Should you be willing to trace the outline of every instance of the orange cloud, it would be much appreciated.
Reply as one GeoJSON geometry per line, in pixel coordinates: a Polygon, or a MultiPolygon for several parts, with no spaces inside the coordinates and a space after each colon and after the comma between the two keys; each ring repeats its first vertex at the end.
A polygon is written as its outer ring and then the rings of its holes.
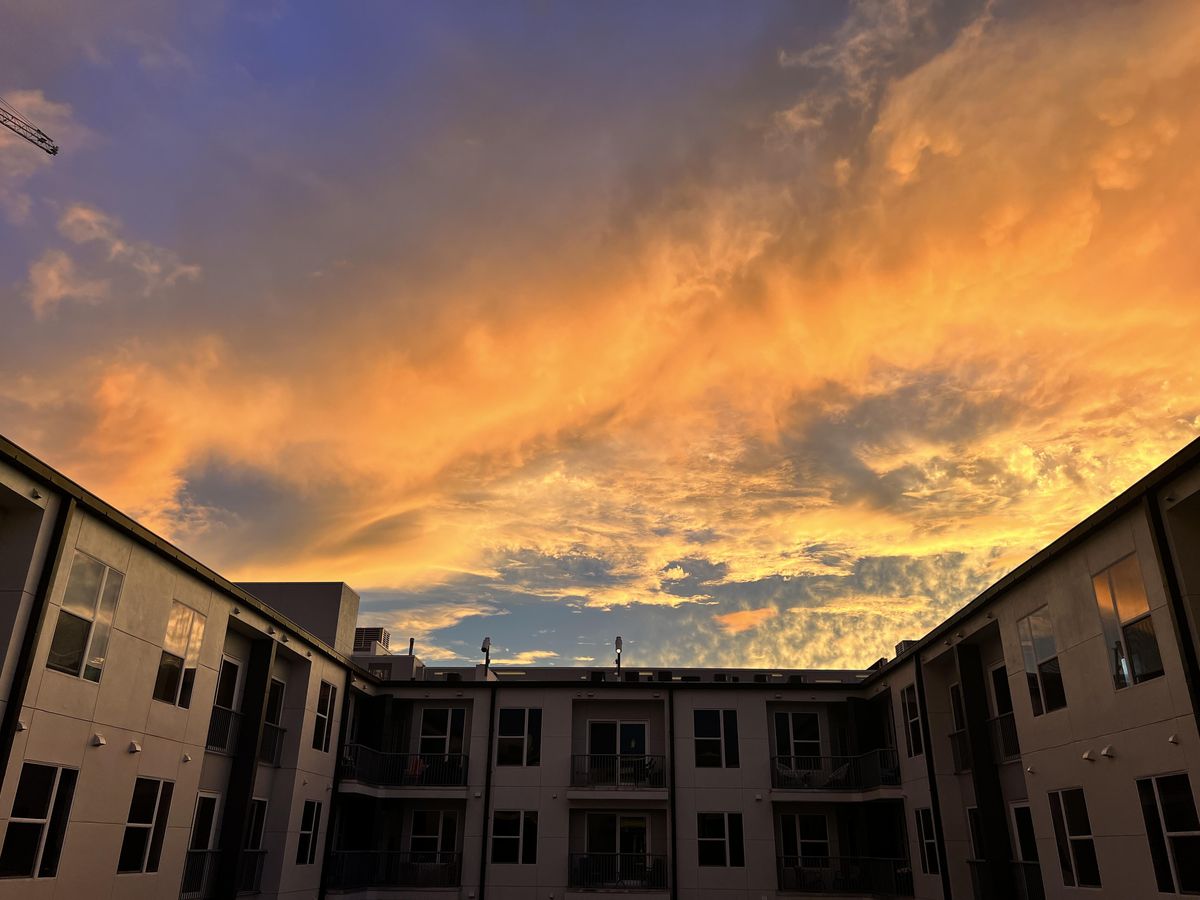
{"type": "Polygon", "coordinates": [[[736,635],[748,630],[759,628],[767,621],[778,615],[778,610],[772,607],[762,607],[764,608],[740,610],[715,616],[714,619],[727,634],[736,635]]]}

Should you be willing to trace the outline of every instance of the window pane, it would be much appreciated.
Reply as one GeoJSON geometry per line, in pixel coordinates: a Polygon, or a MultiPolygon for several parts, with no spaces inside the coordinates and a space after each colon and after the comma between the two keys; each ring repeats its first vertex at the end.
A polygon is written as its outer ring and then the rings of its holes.
{"type": "Polygon", "coordinates": [[[1022,618],[1017,624],[1025,670],[1028,674],[1036,672],[1036,666],[1037,662],[1030,625],[1028,618],[1022,618]]]}
{"type": "Polygon", "coordinates": [[[1179,881],[1179,890],[1186,893],[1193,893],[1200,892],[1200,837],[1192,836],[1170,838],[1171,847],[1175,860],[1179,881]]]}
{"type": "Polygon", "coordinates": [[[317,846],[317,840],[320,828],[321,808],[320,802],[314,804],[314,812],[312,826],[312,838],[307,863],[311,864],[315,862],[315,858],[317,846]]]}
{"type": "MultiPolygon", "coordinates": [[[[794,713],[793,718],[793,741],[819,741],[820,737],[819,716],[814,713],[794,713]]],[[[917,718],[918,710],[916,703],[914,690],[913,697],[913,718],[917,718]]]]}
{"type": "Polygon", "coordinates": [[[156,816],[147,864],[147,871],[154,872],[158,870],[160,857],[166,829],[173,792],[173,782],[163,782],[161,791],[161,795],[156,816]]]}
{"type": "Polygon", "coordinates": [[[500,709],[498,720],[498,735],[512,737],[524,737],[525,731],[525,709],[500,709]]]}
{"type": "Polygon", "coordinates": [[[105,661],[112,623],[123,582],[123,575],[113,570],[108,570],[101,599],[97,611],[88,656],[83,675],[89,680],[98,681],[105,661]]]}
{"type": "Polygon", "coordinates": [[[193,613],[191,609],[174,600],[172,607],[163,644],[163,649],[181,658],[186,655],[188,638],[191,628],[193,613]]]}
{"type": "Polygon", "coordinates": [[[1046,712],[1052,711],[1066,707],[1067,702],[1060,664],[1058,658],[1054,657],[1042,663],[1039,668],[1046,712]]]}
{"type": "Polygon", "coordinates": [[[183,659],[164,651],[161,656],[159,668],[153,694],[154,699],[170,703],[175,703],[182,675],[183,659]]]}
{"type": "Polygon", "coordinates": [[[50,650],[47,664],[51,668],[78,676],[83,662],[86,645],[91,626],[89,622],[62,610],[59,615],[50,650]]]}
{"type": "Polygon", "coordinates": [[[150,834],[150,828],[127,826],[124,837],[118,863],[118,872],[141,872],[146,849],[150,834]]]}
{"type": "Polygon", "coordinates": [[[151,824],[154,819],[154,813],[159,791],[159,782],[151,779],[138,778],[135,783],[127,821],[132,824],[151,824]]]}
{"type": "Polygon", "coordinates": [[[515,837],[493,837],[492,846],[492,862],[500,864],[513,864],[519,862],[519,840],[515,837]]]}
{"type": "Polygon", "coordinates": [[[744,854],[742,828],[742,818],[740,814],[729,814],[728,818],[729,840],[729,866],[744,866],[744,854]]]}
{"type": "Polygon", "coordinates": [[[235,705],[237,681],[239,670],[238,664],[228,659],[222,659],[214,701],[214,705],[227,709],[233,709],[235,705]]]}
{"type": "Polygon", "coordinates": [[[720,738],[720,713],[716,710],[694,710],[694,733],[696,738],[720,738]]]}
{"type": "Polygon", "coordinates": [[[1051,622],[1047,608],[1044,607],[1032,613],[1028,617],[1035,655],[1037,660],[1041,661],[1057,653],[1051,622]]]}
{"type": "Polygon", "coordinates": [[[725,836],[725,818],[723,814],[717,813],[699,813],[698,818],[698,838],[703,839],[709,838],[723,840],[725,836]]]}
{"type": "Polygon", "coordinates": [[[426,709],[423,714],[422,723],[422,736],[448,736],[449,709],[426,709]]]}
{"type": "Polygon", "coordinates": [[[17,790],[12,807],[11,817],[43,819],[48,816],[52,792],[57,771],[55,767],[29,763],[25,763],[22,768],[17,790]]]}
{"type": "Polygon", "coordinates": [[[194,612],[193,615],[185,658],[185,664],[192,669],[197,667],[201,651],[206,624],[206,617],[194,612]]]}
{"type": "Polygon", "coordinates": [[[536,864],[538,828],[538,816],[536,811],[524,812],[524,830],[522,852],[522,864],[536,864]]]}
{"type": "Polygon", "coordinates": [[[1140,683],[1161,676],[1164,672],[1151,616],[1147,616],[1124,627],[1123,633],[1129,657],[1129,661],[1134,683],[1140,683]]]}
{"type": "Polygon", "coordinates": [[[1117,609],[1121,622],[1126,622],[1149,611],[1148,601],[1137,555],[1130,555],[1110,568],[1117,609]]]}
{"type": "Polygon", "coordinates": [[[1072,840],[1072,846],[1075,856],[1077,878],[1079,886],[1100,887],[1101,882],[1097,858],[1093,841],[1089,838],[1082,840],[1072,840]]]}
{"type": "Polygon", "coordinates": [[[1157,778],[1157,784],[1162,803],[1163,819],[1169,832],[1200,831],[1200,825],[1188,776],[1185,773],[1157,778]]]}
{"type": "Polygon", "coordinates": [[[1039,678],[1035,670],[1027,674],[1026,677],[1030,695],[1033,714],[1035,717],[1044,714],[1045,711],[1042,699],[1039,678]]]}
{"type": "Polygon", "coordinates": [[[1061,792],[1068,836],[1089,836],[1091,832],[1085,797],[1082,789],[1072,789],[1061,792]]]}
{"type": "Polygon", "coordinates": [[[78,772],[72,769],[62,769],[58,786],[38,873],[39,877],[52,877],[56,875],[63,841],[70,813],[78,772]]]}
{"type": "Polygon", "coordinates": [[[1174,883],[1166,843],[1162,829],[1152,781],[1148,778],[1136,781],[1137,788],[1158,889],[1163,892],[1174,892],[1174,883]]]}
{"type": "MultiPolygon", "coordinates": [[[[790,725],[790,717],[785,713],[775,713],[774,717],[776,748],[776,756],[781,757],[788,757],[792,756],[790,725]]],[[[902,698],[907,695],[902,693],[902,698]]]]}
{"type": "Polygon", "coordinates": [[[519,766],[523,764],[524,758],[524,738],[500,737],[497,743],[497,765],[504,766],[519,766]]]}
{"type": "Polygon", "coordinates": [[[526,747],[526,765],[533,766],[540,765],[540,740],[542,711],[539,707],[528,710],[528,739],[526,747]]]}
{"type": "Polygon", "coordinates": [[[725,767],[739,767],[739,754],[736,710],[724,710],[723,716],[725,767]]]}
{"type": "Polygon", "coordinates": [[[325,682],[321,682],[319,688],[319,694],[317,708],[317,712],[322,715],[328,715],[330,710],[330,692],[332,689],[332,685],[325,682]]]}
{"type": "Polygon", "coordinates": [[[694,740],[695,752],[695,766],[700,767],[722,767],[721,741],[717,739],[706,738],[694,740]]]}
{"type": "Polygon", "coordinates": [[[105,566],[92,558],[77,552],[74,558],[63,601],[63,607],[89,620],[93,617],[105,566]]]}
{"type": "Polygon", "coordinates": [[[516,811],[498,811],[494,813],[493,832],[494,836],[511,837],[519,837],[521,814],[516,811]]]}
{"type": "Polygon", "coordinates": [[[297,847],[296,865],[304,865],[308,864],[308,859],[312,838],[311,834],[302,832],[299,836],[297,847]]]}
{"type": "Polygon", "coordinates": [[[439,831],[440,823],[440,815],[435,811],[415,810],[412,815],[412,835],[431,836],[437,837],[439,831]]]}
{"type": "Polygon", "coordinates": [[[34,874],[35,859],[43,828],[41,824],[9,822],[2,849],[0,849],[0,877],[28,877],[34,874]]]}
{"type": "Polygon", "coordinates": [[[725,846],[724,841],[708,840],[699,840],[698,845],[698,860],[700,866],[726,866],[725,846]]]}
{"type": "Polygon", "coordinates": [[[1058,853],[1063,876],[1064,884],[1068,886],[1075,886],[1074,866],[1071,858],[1066,831],[1063,820],[1063,813],[1059,793],[1049,793],[1049,800],[1058,853]]]}

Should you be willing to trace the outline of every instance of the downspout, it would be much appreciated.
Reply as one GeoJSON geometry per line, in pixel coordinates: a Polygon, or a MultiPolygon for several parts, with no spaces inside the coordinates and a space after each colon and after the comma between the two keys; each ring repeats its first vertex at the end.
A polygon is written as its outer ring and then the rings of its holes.
{"type": "Polygon", "coordinates": [[[318,900],[324,900],[327,894],[334,839],[334,830],[339,804],[339,789],[342,778],[344,752],[348,730],[353,678],[351,671],[346,668],[343,692],[343,699],[331,792],[326,828],[326,837],[319,883],[318,900]]]}
{"type": "Polygon", "coordinates": [[[50,594],[60,568],[65,549],[65,537],[76,508],[76,499],[65,500],[58,494],[60,501],[51,536],[17,658],[4,715],[0,723],[0,755],[4,761],[0,771],[0,786],[3,786],[5,776],[8,770],[18,724],[23,707],[34,657],[43,627],[50,594]]]}
{"type": "Polygon", "coordinates": [[[675,728],[674,693],[673,685],[668,685],[668,730],[669,814],[670,866],[670,900],[678,900],[677,866],[676,789],[676,761],[675,728]]]}
{"type": "Polygon", "coordinates": [[[490,827],[489,821],[491,806],[493,756],[495,741],[495,723],[497,682],[490,684],[486,764],[485,772],[482,840],[479,881],[479,900],[486,898],[486,882],[490,827]]]}
{"type": "Polygon", "coordinates": [[[1194,715],[1200,730],[1200,662],[1197,657],[1195,636],[1181,588],[1162,513],[1156,496],[1149,494],[1143,496],[1145,511],[1151,527],[1156,556],[1174,621],[1175,633],[1184,667],[1185,680],[1194,715]]]}
{"type": "Polygon", "coordinates": [[[939,871],[943,889],[943,900],[953,900],[945,846],[944,831],[941,813],[928,713],[925,698],[925,693],[921,655],[918,651],[914,656],[915,684],[918,702],[931,803],[931,809],[934,820],[936,849],[938,854],[939,871]]]}

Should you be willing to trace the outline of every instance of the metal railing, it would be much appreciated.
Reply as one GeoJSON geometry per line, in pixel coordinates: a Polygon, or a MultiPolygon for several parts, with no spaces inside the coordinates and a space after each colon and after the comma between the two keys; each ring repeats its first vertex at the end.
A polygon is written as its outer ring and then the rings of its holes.
{"type": "Polygon", "coordinates": [[[215,873],[219,851],[214,849],[189,849],[186,856],[180,890],[180,900],[209,900],[213,897],[215,873]]]}
{"type": "Polygon", "coordinates": [[[889,897],[914,897],[912,869],[908,860],[890,858],[846,857],[780,856],[776,858],[780,891],[795,891],[809,893],[871,895],[889,897]]]}
{"type": "Polygon", "coordinates": [[[988,719],[988,726],[991,734],[997,761],[1003,762],[1019,759],[1020,755],[1020,745],[1014,715],[1010,712],[988,719]]]}
{"type": "Polygon", "coordinates": [[[999,881],[996,867],[1011,868],[1014,891],[1014,900],[1045,900],[1045,893],[1039,862],[1009,861],[990,863],[984,860],[968,859],[968,866],[971,873],[973,896],[976,900],[1007,900],[1007,896],[1002,897],[997,886],[999,881]]]}
{"type": "Polygon", "coordinates": [[[576,888],[595,889],[620,889],[667,890],[667,858],[665,854],[627,853],[571,853],[569,857],[569,885],[576,888]]]}
{"type": "Polygon", "coordinates": [[[955,773],[962,773],[970,771],[972,762],[969,738],[966,728],[949,733],[949,739],[951,744],[953,764],[955,773]]]}
{"type": "Polygon", "coordinates": [[[664,788],[666,784],[665,756],[651,755],[584,754],[572,756],[572,786],[580,787],[643,788],[664,788]]]}
{"type": "Polygon", "coordinates": [[[237,889],[238,894],[252,894],[260,892],[266,850],[258,849],[242,849],[238,870],[237,889]]]}
{"type": "Polygon", "coordinates": [[[377,786],[461,786],[466,785],[469,761],[467,754],[427,754],[387,753],[359,744],[349,744],[345,747],[341,764],[343,777],[377,786]]]}
{"type": "Polygon", "coordinates": [[[270,723],[264,723],[258,757],[259,761],[265,764],[273,766],[279,766],[286,733],[286,728],[270,723]]]}
{"type": "Polygon", "coordinates": [[[206,743],[206,748],[211,751],[230,754],[236,750],[240,730],[241,714],[235,711],[214,705],[210,718],[206,743]]]}
{"type": "Polygon", "coordinates": [[[329,886],[338,889],[361,889],[375,887],[454,887],[460,884],[461,854],[444,852],[359,851],[338,850],[331,852],[329,886]]]}
{"type": "Polygon", "coordinates": [[[895,748],[881,748],[856,756],[788,756],[772,758],[772,784],[774,788],[803,790],[865,790],[885,786],[896,786],[900,784],[899,760],[895,748]]]}

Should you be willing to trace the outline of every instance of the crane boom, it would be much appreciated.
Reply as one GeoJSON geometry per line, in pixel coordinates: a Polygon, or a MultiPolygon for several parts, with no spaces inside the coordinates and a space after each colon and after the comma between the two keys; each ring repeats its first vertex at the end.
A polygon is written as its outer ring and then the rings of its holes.
{"type": "Polygon", "coordinates": [[[0,98],[0,124],[51,155],[56,155],[59,151],[58,145],[47,135],[28,120],[2,98],[0,98]]]}

